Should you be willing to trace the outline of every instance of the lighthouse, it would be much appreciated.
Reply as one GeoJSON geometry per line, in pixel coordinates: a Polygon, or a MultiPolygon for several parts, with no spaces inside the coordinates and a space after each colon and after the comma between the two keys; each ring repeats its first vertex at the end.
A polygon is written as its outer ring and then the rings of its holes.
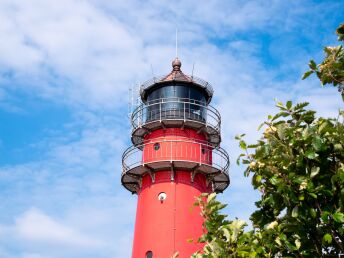
{"type": "Polygon", "coordinates": [[[140,86],[140,96],[142,103],[133,112],[131,116],[132,131],[131,138],[133,145],[124,152],[122,158],[123,169],[121,179],[122,185],[132,193],[138,196],[132,258],[171,258],[175,252],[179,252],[179,258],[188,258],[195,252],[204,246],[196,241],[203,233],[202,225],[203,221],[198,208],[192,209],[195,198],[202,193],[222,192],[229,186],[229,157],[226,151],[220,147],[221,137],[221,115],[210,103],[213,96],[213,88],[209,83],[199,78],[184,74],[181,70],[181,62],[177,57],[172,63],[172,71],[167,75],[149,80],[140,86]],[[194,243],[190,243],[189,239],[193,239],[194,243]]]}

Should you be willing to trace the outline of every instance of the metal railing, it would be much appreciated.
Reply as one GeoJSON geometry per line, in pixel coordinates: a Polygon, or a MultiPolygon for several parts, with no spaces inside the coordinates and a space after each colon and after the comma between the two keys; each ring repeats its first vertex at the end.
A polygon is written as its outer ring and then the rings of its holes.
{"type": "Polygon", "coordinates": [[[122,160],[123,170],[122,175],[123,175],[138,167],[160,162],[178,162],[182,164],[194,163],[200,167],[203,165],[214,168],[218,172],[228,175],[229,163],[229,156],[225,150],[219,147],[215,148],[210,144],[196,140],[185,139],[171,140],[164,138],[158,138],[153,141],[137,146],[132,146],[123,153],[122,160]]]}
{"type": "Polygon", "coordinates": [[[137,107],[133,112],[131,116],[131,120],[133,131],[143,126],[148,123],[156,121],[170,120],[174,120],[195,121],[211,127],[220,135],[221,117],[219,112],[213,107],[202,102],[190,99],[178,98],[162,98],[160,99],[148,102],[137,107]]]}
{"type": "MultiPolygon", "coordinates": [[[[200,78],[194,76],[186,75],[185,76],[178,78],[180,77],[176,77],[171,81],[178,81],[194,83],[200,86],[206,90],[210,96],[212,96],[214,91],[212,85],[206,81],[200,78]],[[189,80],[185,80],[186,77],[189,80]]],[[[160,76],[158,77],[154,77],[150,79],[143,83],[140,87],[140,94],[144,93],[142,92],[144,91],[155,84],[163,82],[165,82],[166,76],[160,76]]]]}

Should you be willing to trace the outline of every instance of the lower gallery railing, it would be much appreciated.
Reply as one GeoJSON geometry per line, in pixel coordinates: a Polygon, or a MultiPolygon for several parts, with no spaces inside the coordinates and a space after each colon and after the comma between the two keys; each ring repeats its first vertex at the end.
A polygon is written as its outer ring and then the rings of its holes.
{"type": "Polygon", "coordinates": [[[122,158],[123,169],[122,176],[122,180],[123,184],[128,183],[137,183],[142,176],[147,172],[147,167],[156,171],[167,169],[169,169],[172,164],[176,169],[189,170],[191,171],[197,168],[197,172],[205,174],[221,185],[219,191],[225,190],[229,183],[228,168],[229,170],[229,157],[226,151],[219,147],[215,148],[207,143],[195,140],[186,139],[174,140],[170,140],[163,138],[165,139],[156,139],[138,146],[132,146],[125,151],[122,158]]]}

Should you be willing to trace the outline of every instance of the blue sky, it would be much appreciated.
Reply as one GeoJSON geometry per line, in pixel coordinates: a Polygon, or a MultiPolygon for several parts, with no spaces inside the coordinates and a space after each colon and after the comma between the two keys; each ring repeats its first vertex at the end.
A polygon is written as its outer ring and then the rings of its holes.
{"type": "Polygon", "coordinates": [[[65,0],[57,1],[35,0],[30,1],[2,0],[0,4],[0,258],[45,258],[130,257],[137,196],[130,195],[120,184],[121,154],[130,144],[130,126],[127,117],[128,88],[151,78],[151,65],[155,75],[168,74],[175,54],[175,27],[179,29],[179,53],[184,73],[190,73],[195,62],[194,74],[210,82],[216,91],[212,103],[222,114],[223,146],[231,156],[231,186],[219,198],[229,204],[227,211],[230,216],[248,219],[258,195],[251,188],[249,179],[243,177],[243,168],[234,164],[240,151],[234,139],[235,134],[246,133],[248,140],[253,141],[260,136],[256,129],[268,114],[275,112],[274,99],[312,102],[310,106],[322,115],[334,117],[342,102],[334,87],[321,88],[315,78],[305,81],[300,80],[310,58],[321,60],[323,46],[337,44],[334,30],[343,20],[344,1],[203,1],[97,1],[65,0]]]}

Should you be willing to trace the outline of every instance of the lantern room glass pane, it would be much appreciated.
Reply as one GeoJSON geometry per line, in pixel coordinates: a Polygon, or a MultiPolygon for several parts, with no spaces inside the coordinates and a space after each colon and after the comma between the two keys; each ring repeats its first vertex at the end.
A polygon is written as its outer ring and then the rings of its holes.
{"type": "Polygon", "coordinates": [[[148,94],[147,99],[148,102],[155,100],[164,99],[174,98],[187,99],[194,100],[205,104],[206,100],[204,93],[200,90],[191,86],[175,84],[176,85],[166,85],[162,87],[155,89],[148,94]]]}
{"type": "Polygon", "coordinates": [[[146,117],[147,121],[151,121],[159,119],[177,119],[184,118],[193,120],[197,120],[206,121],[206,114],[203,106],[206,105],[206,98],[204,94],[201,90],[196,88],[189,85],[177,84],[172,84],[170,85],[165,85],[159,88],[155,89],[148,94],[147,99],[148,104],[147,113],[146,117]]]}

